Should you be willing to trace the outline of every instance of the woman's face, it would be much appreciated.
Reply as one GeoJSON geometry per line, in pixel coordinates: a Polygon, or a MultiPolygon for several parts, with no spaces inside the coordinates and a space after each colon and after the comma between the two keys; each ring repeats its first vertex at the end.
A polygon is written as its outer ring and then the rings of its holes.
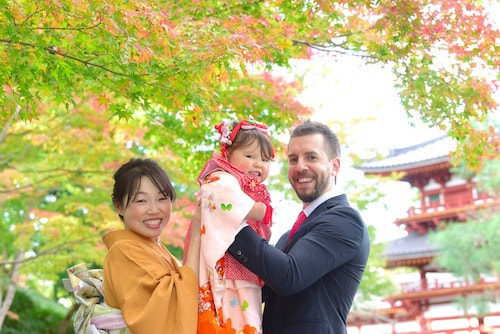
{"type": "Polygon", "coordinates": [[[171,199],[160,192],[160,191],[148,177],[144,176],[141,179],[140,186],[136,194],[133,194],[129,203],[122,203],[120,207],[116,207],[117,212],[123,217],[123,221],[126,229],[131,230],[138,234],[152,239],[153,241],[158,242],[161,233],[169,221],[171,213],[171,199]]]}

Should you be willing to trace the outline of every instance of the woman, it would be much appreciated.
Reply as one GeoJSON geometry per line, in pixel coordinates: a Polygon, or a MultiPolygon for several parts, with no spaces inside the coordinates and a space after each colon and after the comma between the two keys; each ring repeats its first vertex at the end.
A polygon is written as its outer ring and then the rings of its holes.
{"type": "Polygon", "coordinates": [[[175,258],[159,240],[159,236],[169,221],[172,208],[172,203],[175,199],[175,192],[167,174],[156,162],[150,159],[132,159],[119,168],[114,177],[115,182],[112,197],[114,206],[124,224],[124,230],[114,231],[107,234],[102,238],[108,249],[104,264],[104,278],[105,300],[108,305],[120,309],[127,325],[132,333],[147,334],[164,333],[187,334],[196,333],[197,323],[198,281],[200,231],[199,219],[194,219],[191,246],[184,266],[175,258]]]}

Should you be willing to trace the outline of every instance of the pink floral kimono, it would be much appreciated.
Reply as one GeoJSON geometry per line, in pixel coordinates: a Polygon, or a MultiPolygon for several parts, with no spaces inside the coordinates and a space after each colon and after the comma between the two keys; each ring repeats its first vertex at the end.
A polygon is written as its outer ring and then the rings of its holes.
{"type": "MultiPolygon", "coordinates": [[[[270,233],[272,209],[270,205],[270,196],[266,187],[254,179],[249,177],[231,165],[215,153],[213,158],[209,160],[198,177],[201,187],[201,240],[198,333],[262,333],[262,308],[261,289],[263,282],[230,255],[226,251],[245,222],[263,237],[269,240],[270,233]],[[244,219],[257,200],[269,206],[263,221],[258,222],[244,219]]],[[[190,239],[189,234],[186,241],[187,247],[190,239]]]]}

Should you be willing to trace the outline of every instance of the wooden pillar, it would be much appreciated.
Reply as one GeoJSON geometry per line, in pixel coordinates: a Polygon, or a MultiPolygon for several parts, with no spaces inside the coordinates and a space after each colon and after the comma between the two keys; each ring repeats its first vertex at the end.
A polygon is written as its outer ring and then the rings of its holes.
{"type": "Polygon", "coordinates": [[[489,327],[484,324],[484,317],[480,316],[478,317],[479,329],[479,333],[482,334],[492,334],[494,333],[493,329],[489,327]]]}
{"type": "Polygon", "coordinates": [[[430,333],[429,331],[429,327],[430,327],[427,320],[425,318],[423,314],[423,309],[422,312],[418,317],[418,321],[420,326],[420,332],[421,334],[425,334],[430,333]]]}
{"type": "Polygon", "coordinates": [[[426,278],[426,271],[421,267],[419,271],[420,273],[421,289],[424,291],[428,289],[428,286],[426,278]]]}

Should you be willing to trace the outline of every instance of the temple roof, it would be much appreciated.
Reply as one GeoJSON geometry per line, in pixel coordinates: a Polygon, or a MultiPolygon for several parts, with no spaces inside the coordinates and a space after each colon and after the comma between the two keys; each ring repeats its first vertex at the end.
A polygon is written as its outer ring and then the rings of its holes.
{"type": "Polygon", "coordinates": [[[383,159],[367,161],[355,167],[366,173],[373,174],[403,171],[420,167],[433,165],[449,161],[449,154],[454,148],[454,144],[451,138],[446,136],[442,136],[437,138],[411,146],[407,147],[392,149],[389,154],[383,159]]]}
{"type": "Polygon", "coordinates": [[[384,251],[383,254],[386,259],[388,267],[391,267],[405,265],[413,265],[418,264],[423,260],[432,258],[438,254],[438,248],[432,245],[428,239],[428,234],[420,235],[417,233],[411,233],[405,237],[395,240],[389,242],[387,247],[384,251]]]}

